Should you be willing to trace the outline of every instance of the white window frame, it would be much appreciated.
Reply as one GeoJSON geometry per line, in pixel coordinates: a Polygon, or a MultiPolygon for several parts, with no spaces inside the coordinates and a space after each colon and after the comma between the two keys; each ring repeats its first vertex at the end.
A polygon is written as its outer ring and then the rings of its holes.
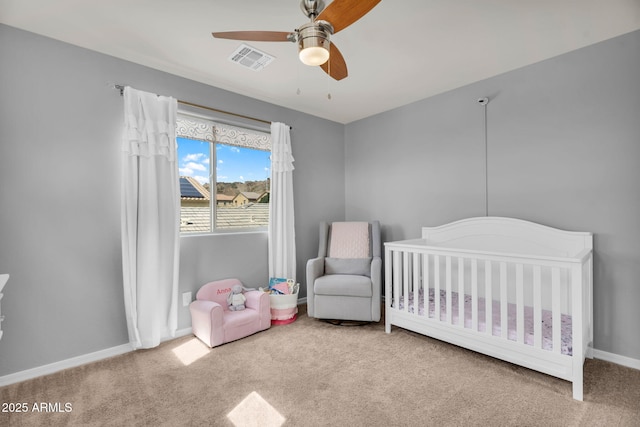
{"type": "Polygon", "coordinates": [[[267,232],[268,226],[221,228],[217,228],[216,219],[217,202],[216,198],[217,190],[217,174],[216,143],[271,152],[271,138],[270,131],[247,126],[243,124],[233,124],[209,117],[199,115],[189,112],[179,111],[176,128],[176,137],[208,142],[210,146],[209,184],[210,198],[209,212],[210,216],[210,231],[180,232],[181,236],[197,236],[211,234],[225,234],[255,232],[267,232]]]}

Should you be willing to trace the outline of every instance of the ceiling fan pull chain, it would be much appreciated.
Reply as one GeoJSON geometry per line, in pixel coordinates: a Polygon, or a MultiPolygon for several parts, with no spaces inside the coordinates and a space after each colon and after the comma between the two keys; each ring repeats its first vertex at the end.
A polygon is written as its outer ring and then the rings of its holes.
{"type": "Polygon", "coordinates": [[[330,89],[329,88],[330,84],[331,64],[331,56],[328,61],[328,73],[326,73],[327,89],[327,99],[329,100],[333,99],[331,97],[330,89]]]}
{"type": "Polygon", "coordinates": [[[297,66],[297,87],[296,94],[299,95],[301,94],[300,85],[300,63],[298,63],[297,66]]]}

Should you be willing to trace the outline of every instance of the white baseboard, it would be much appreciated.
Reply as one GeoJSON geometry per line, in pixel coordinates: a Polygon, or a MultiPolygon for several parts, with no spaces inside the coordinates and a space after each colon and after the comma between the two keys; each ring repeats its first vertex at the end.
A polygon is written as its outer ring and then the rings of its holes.
{"type": "Polygon", "coordinates": [[[0,377],[0,386],[4,386],[15,383],[50,374],[89,363],[94,362],[129,352],[133,350],[131,344],[125,344],[114,347],[83,355],[56,362],[38,367],[26,370],[0,377]]]}
{"type": "MultiPolygon", "coordinates": [[[[20,382],[42,376],[47,375],[61,371],[65,369],[71,368],[98,361],[111,357],[121,355],[134,350],[131,344],[124,344],[119,346],[114,347],[83,355],[56,362],[38,367],[26,370],[0,377],[0,387],[20,382]]],[[[169,338],[162,342],[189,335],[192,333],[191,326],[177,331],[175,337],[169,338]]]]}
{"type": "Polygon", "coordinates": [[[178,338],[192,334],[192,328],[190,327],[179,330],[177,330],[174,338],[170,338],[173,339],[178,338]]]}
{"type": "Polygon", "coordinates": [[[593,354],[594,358],[610,362],[627,367],[635,369],[640,370],[640,360],[612,353],[607,352],[602,350],[594,349],[593,354]]]}

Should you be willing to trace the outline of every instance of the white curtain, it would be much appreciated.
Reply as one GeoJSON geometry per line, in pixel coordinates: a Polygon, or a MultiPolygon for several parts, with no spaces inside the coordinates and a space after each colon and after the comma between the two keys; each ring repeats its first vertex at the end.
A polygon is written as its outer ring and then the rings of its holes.
{"type": "Polygon", "coordinates": [[[122,242],[125,307],[130,341],[134,349],[157,347],[163,338],[174,336],[177,326],[178,271],[179,263],[179,229],[180,207],[175,130],[177,114],[177,102],[174,98],[163,97],[126,87],[123,94],[125,106],[124,111],[125,131],[123,141],[122,200],[122,242]]]}
{"type": "Polygon", "coordinates": [[[294,169],[289,126],[282,123],[271,123],[271,183],[269,228],[269,252],[268,256],[270,277],[282,277],[296,280],[296,260],[293,188],[292,173],[294,169]]]}

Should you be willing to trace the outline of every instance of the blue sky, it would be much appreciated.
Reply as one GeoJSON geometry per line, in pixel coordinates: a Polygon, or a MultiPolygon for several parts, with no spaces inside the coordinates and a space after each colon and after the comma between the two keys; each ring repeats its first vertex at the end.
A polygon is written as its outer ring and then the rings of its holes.
{"type": "MultiPolygon", "coordinates": [[[[216,150],[217,182],[239,182],[264,180],[270,176],[270,152],[262,151],[217,143],[216,150]]],[[[178,150],[179,172],[180,176],[189,176],[193,177],[203,184],[209,182],[209,172],[212,160],[210,154],[210,143],[183,138],[177,138],[178,150]]]]}

